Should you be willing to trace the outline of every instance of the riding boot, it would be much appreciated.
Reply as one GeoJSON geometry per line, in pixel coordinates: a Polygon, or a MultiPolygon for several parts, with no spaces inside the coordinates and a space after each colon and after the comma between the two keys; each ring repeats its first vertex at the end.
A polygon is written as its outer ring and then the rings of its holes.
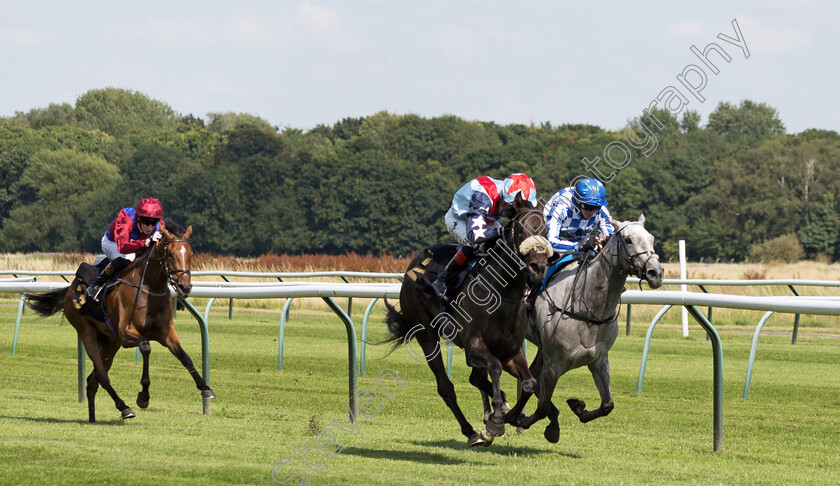
{"type": "Polygon", "coordinates": [[[95,301],[100,300],[98,295],[102,286],[115,272],[113,262],[110,262],[100,273],[96,279],[88,286],[86,292],[87,296],[95,301]]]}
{"type": "Polygon", "coordinates": [[[117,273],[130,263],[130,260],[123,258],[118,258],[111,261],[95,280],[87,287],[86,295],[95,301],[99,302],[99,295],[101,288],[109,278],[117,273]]]}
{"type": "Polygon", "coordinates": [[[447,264],[432,285],[438,297],[443,300],[445,299],[446,287],[446,279],[469,261],[469,258],[464,250],[466,248],[472,248],[462,246],[447,264]]]}

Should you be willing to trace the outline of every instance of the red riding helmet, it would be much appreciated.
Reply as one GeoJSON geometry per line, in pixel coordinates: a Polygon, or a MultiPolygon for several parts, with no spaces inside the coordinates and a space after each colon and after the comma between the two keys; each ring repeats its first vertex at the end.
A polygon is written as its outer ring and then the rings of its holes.
{"type": "Polygon", "coordinates": [[[136,213],[139,216],[160,219],[163,217],[162,203],[158,199],[149,197],[141,200],[137,208],[136,213]]]}

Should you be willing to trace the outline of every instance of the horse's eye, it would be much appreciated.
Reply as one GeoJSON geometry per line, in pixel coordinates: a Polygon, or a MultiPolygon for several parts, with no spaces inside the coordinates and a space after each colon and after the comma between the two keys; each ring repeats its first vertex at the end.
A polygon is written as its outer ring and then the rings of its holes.
{"type": "Polygon", "coordinates": [[[625,240],[624,240],[626,244],[632,244],[632,240],[628,237],[629,238],[625,238],[625,240]]]}

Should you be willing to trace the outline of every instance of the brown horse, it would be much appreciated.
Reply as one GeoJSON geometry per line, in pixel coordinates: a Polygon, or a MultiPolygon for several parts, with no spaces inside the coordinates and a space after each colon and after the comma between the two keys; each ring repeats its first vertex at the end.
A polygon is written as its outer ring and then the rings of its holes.
{"type": "Polygon", "coordinates": [[[150,340],[157,341],[171,351],[189,372],[204,398],[215,398],[214,393],[195,369],[192,360],[182,348],[173,323],[173,302],[168,285],[172,285],[180,298],[186,297],[191,289],[190,261],[193,253],[188,240],[192,232],[191,225],[186,231],[170,222],[166,229],[160,230],[163,236],[150,250],[139,256],[122,271],[113,290],[104,297],[103,308],[109,324],[79,312],[86,299],[86,284],[77,276],[68,287],[41,294],[27,296],[28,305],[40,315],[50,316],[61,310],[77,332],[95,369],[87,378],[87,394],[90,422],[95,422],[94,398],[100,385],[110,394],[123,419],[134,418],[135,414],[116,393],[109,381],[108,372],[113,362],[113,358],[121,346],[127,348],[138,347],[143,357],[142,388],[135,403],[142,409],[149,405],[149,370],[150,340]]]}
{"type": "Polygon", "coordinates": [[[522,381],[522,389],[532,391],[536,383],[521,349],[528,320],[523,306],[526,284],[538,285],[544,277],[551,248],[545,238],[546,228],[541,209],[528,209],[518,196],[513,207],[516,213],[504,227],[502,233],[486,256],[481,257],[456,291],[455,297],[442,309],[430,284],[436,277],[435,268],[446,262],[453,252],[455,245],[436,245],[421,251],[411,262],[400,291],[400,312],[386,302],[388,313],[386,320],[391,336],[387,341],[394,343],[394,349],[403,344],[412,357],[428,364],[436,378],[438,392],[457,419],[469,446],[489,445],[493,438],[504,434],[505,397],[499,386],[502,369],[522,381]],[[481,391],[484,404],[486,429],[477,434],[458,406],[453,385],[447,376],[440,352],[440,338],[454,343],[465,350],[467,364],[472,367],[469,382],[481,391]],[[422,356],[411,348],[412,337],[416,339],[422,349],[422,356]],[[492,413],[488,398],[492,398],[492,413]]]}

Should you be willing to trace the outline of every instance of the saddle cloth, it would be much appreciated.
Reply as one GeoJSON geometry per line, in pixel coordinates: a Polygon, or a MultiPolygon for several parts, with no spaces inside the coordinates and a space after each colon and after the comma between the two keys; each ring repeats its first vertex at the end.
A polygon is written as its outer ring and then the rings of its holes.
{"type": "MultiPolygon", "coordinates": [[[[440,303],[432,284],[461,246],[456,244],[436,244],[424,250],[424,257],[420,259],[418,264],[408,270],[405,274],[430,301],[440,303]]],[[[450,299],[456,295],[458,289],[472,269],[478,259],[473,259],[458,271],[451,274],[447,279],[446,297],[450,299]]]]}

